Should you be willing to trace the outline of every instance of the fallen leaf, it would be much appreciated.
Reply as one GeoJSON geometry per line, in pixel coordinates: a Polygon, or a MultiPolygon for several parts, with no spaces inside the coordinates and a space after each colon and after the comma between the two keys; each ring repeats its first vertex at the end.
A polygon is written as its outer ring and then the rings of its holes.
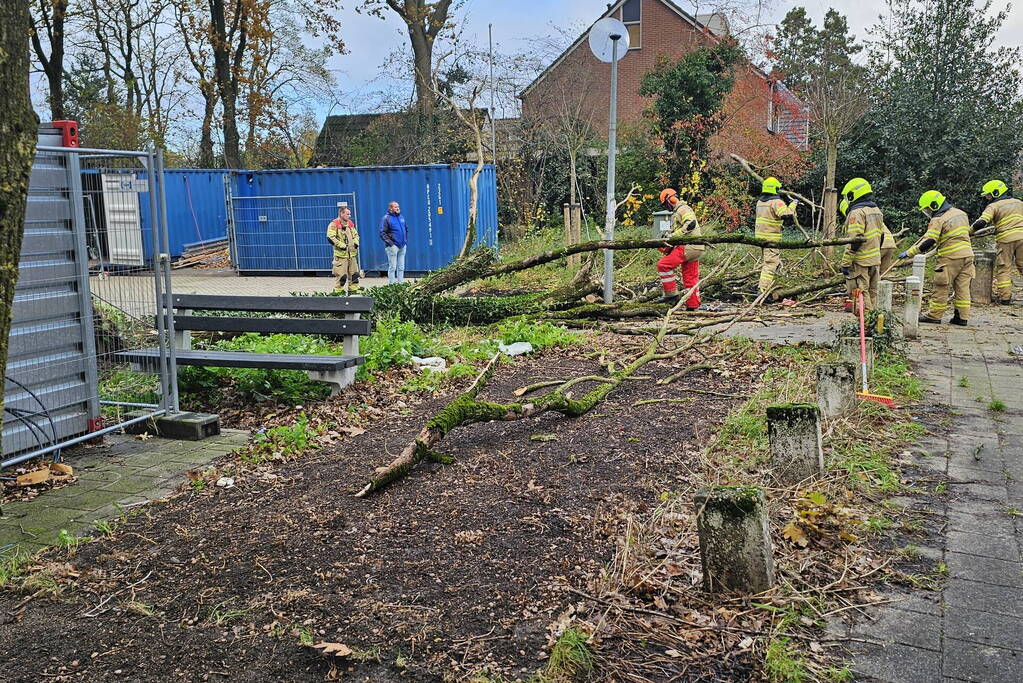
{"type": "Polygon", "coordinates": [[[790,522],[783,530],[783,536],[795,544],[801,547],[806,547],[808,544],[808,540],[806,534],[800,526],[794,522],[790,522]]]}
{"type": "Polygon", "coordinates": [[[557,436],[553,434],[535,434],[530,436],[530,440],[535,441],[542,441],[544,442],[557,440],[557,436]]]}
{"type": "Polygon", "coordinates": [[[667,649],[664,654],[674,658],[682,658],[684,655],[676,649],[667,649]]]}
{"type": "Polygon", "coordinates": [[[818,642],[814,641],[810,641],[809,646],[812,652],[819,653],[823,651],[823,647],[818,642]]]}
{"type": "Polygon", "coordinates": [[[531,479],[527,484],[528,490],[533,491],[540,491],[545,487],[535,484],[535,480],[531,479]]]}
{"type": "Polygon", "coordinates": [[[134,437],[138,440],[143,441],[154,438],[153,435],[152,435],[147,432],[142,432],[134,437]]]}
{"type": "Polygon", "coordinates": [[[352,649],[345,645],[340,643],[328,642],[320,642],[311,646],[312,648],[320,651],[322,655],[340,657],[347,657],[353,653],[352,649]]]}
{"type": "Polygon", "coordinates": [[[347,434],[352,437],[361,435],[366,433],[365,429],[357,427],[343,427],[339,430],[347,434]]]}
{"type": "Polygon", "coordinates": [[[752,637],[747,637],[738,643],[738,648],[742,650],[749,649],[752,645],[754,641],[752,637]]]}

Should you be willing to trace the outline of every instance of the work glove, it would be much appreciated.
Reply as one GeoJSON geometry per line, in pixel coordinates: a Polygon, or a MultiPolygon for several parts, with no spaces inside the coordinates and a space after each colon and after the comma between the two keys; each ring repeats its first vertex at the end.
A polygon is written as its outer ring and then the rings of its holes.
{"type": "Polygon", "coordinates": [[[908,258],[908,252],[904,251],[899,254],[898,254],[897,258],[900,260],[903,260],[908,258]]]}
{"type": "Polygon", "coordinates": [[[849,267],[844,265],[841,269],[843,276],[848,277],[849,277],[850,273],[851,272],[849,267]]]}

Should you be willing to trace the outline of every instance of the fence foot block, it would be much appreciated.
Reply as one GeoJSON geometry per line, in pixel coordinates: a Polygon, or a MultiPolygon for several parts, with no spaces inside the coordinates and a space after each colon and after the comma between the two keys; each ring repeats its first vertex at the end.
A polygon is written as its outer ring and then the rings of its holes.
{"type": "Polygon", "coordinates": [[[746,593],[758,593],[773,587],[775,580],[772,546],[769,533],[765,499],[761,489],[750,486],[714,486],[697,491],[695,498],[704,588],[709,592],[736,591],[746,593]]]}
{"type": "MultiPolygon", "coordinates": [[[[198,441],[220,434],[219,416],[211,414],[188,412],[179,412],[136,423],[125,428],[128,434],[152,433],[165,438],[194,441],[198,441]]],[[[145,410],[127,414],[129,418],[145,416],[145,410]]]]}

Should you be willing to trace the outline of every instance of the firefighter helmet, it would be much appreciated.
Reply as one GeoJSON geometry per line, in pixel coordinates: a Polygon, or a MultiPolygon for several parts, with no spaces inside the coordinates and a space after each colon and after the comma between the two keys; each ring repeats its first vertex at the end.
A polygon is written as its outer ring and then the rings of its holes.
{"type": "Polygon", "coordinates": [[[781,182],[775,177],[767,177],[762,184],[762,194],[777,194],[782,186],[781,182]]]}
{"type": "Polygon", "coordinates": [[[847,182],[840,194],[851,203],[872,192],[872,188],[869,182],[863,178],[857,177],[847,182]]]}
{"type": "Polygon", "coordinates": [[[848,199],[843,198],[839,205],[839,210],[842,215],[845,216],[847,215],[850,204],[848,199]]]}
{"type": "Polygon", "coordinates": [[[940,209],[946,200],[945,196],[936,190],[930,190],[923,193],[920,197],[918,203],[919,209],[929,216],[935,211],[940,209]]]}
{"type": "Polygon", "coordinates": [[[1008,189],[1007,185],[1001,180],[991,180],[983,186],[981,195],[984,197],[998,198],[1007,193],[1008,189]]]}
{"type": "Polygon", "coordinates": [[[677,198],[677,191],[671,188],[665,188],[660,193],[660,200],[661,204],[666,204],[672,198],[677,198]]]}

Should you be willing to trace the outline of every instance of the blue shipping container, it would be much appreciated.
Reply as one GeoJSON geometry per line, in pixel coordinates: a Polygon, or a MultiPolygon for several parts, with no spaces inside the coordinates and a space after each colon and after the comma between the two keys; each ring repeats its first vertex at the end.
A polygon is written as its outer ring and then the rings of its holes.
{"type": "MultiPolygon", "coordinates": [[[[227,225],[225,191],[225,178],[230,172],[225,170],[169,169],[164,172],[165,191],[167,203],[167,222],[171,257],[181,256],[187,245],[227,238],[227,225]]],[[[152,253],[150,221],[150,214],[147,204],[140,209],[144,249],[147,261],[152,253]]]]}
{"type": "MultiPolygon", "coordinates": [[[[398,201],[410,229],[405,271],[409,273],[426,273],[445,266],[457,256],[465,237],[469,212],[469,179],[475,169],[475,164],[435,165],[420,166],[341,168],[252,171],[232,171],[233,232],[230,236],[235,267],[241,272],[325,272],[331,269],[332,249],[325,236],[327,225],[337,215],[338,205],[346,201],[352,210],[361,241],[360,260],[364,271],[386,271],[387,261],[378,229],[391,201],[398,201]]],[[[478,181],[477,243],[496,247],[498,226],[495,172],[492,165],[486,165],[478,181]]],[[[170,204],[171,186],[168,180],[168,199],[170,204]]]]}

